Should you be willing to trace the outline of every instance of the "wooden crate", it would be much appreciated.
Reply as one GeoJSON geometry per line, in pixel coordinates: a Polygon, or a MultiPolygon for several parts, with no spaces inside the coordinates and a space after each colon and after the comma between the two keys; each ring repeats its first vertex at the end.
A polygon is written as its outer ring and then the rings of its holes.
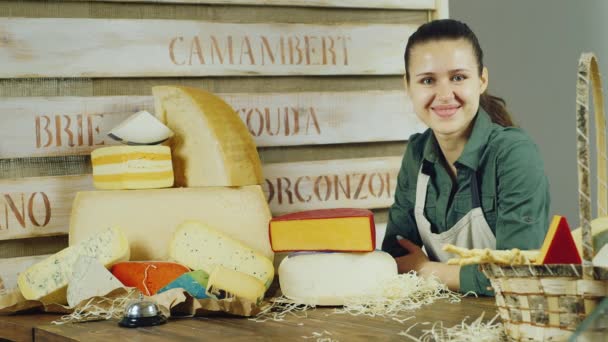
{"type": "MultiPolygon", "coordinates": [[[[151,86],[165,84],[194,86],[216,93],[233,106],[247,126],[258,147],[266,180],[264,187],[273,214],[317,208],[354,207],[373,209],[381,236],[394,195],[396,177],[409,134],[424,130],[403,90],[403,52],[408,36],[421,24],[435,18],[447,18],[447,0],[312,1],[264,0],[200,0],[24,1],[0,1],[0,131],[0,259],[53,253],[67,246],[68,219],[75,192],[93,189],[89,153],[97,147],[116,144],[104,135],[114,125],[136,110],[152,109],[151,86]]],[[[23,261],[0,260],[0,270],[23,261]]]]}

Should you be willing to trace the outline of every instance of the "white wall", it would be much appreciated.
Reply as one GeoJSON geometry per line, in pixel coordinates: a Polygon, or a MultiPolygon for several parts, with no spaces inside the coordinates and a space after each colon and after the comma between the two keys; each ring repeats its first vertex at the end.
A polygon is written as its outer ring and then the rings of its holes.
{"type": "MultiPolygon", "coordinates": [[[[608,75],[608,0],[450,0],[450,17],[466,22],[478,36],[485,55],[484,61],[489,70],[489,90],[493,94],[504,98],[517,124],[529,133],[540,148],[551,187],[551,214],[558,214],[566,216],[572,228],[578,226],[578,221],[575,121],[575,91],[577,64],[580,53],[590,51],[595,53],[600,63],[600,70],[608,75]]],[[[607,79],[603,78],[605,93],[607,79]]]]}

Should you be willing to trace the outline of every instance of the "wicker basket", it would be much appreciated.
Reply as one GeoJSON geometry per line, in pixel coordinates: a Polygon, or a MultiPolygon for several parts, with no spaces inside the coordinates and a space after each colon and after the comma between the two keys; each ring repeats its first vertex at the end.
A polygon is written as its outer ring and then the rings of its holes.
{"type": "MultiPolygon", "coordinates": [[[[607,216],[608,191],[606,177],[606,149],[604,108],[601,82],[596,57],[590,53],[584,53],[579,60],[576,103],[578,180],[579,194],[579,213],[583,238],[583,265],[500,266],[493,264],[482,264],[481,269],[491,282],[496,294],[496,304],[509,338],[516,341],[560,341],[567,340],[578,326],[608,294],[608,268],[593,267],[592,260],[594,255],[590,223],[591,219],[591,198],[589,176],[590,165],[589,130],[589,93],[590,79],[593,93],[595,121],[597,129],[598,173],[598,216],[607,216]]],[[[586,332],[584,339],[590,341],[607,341],[608,331],[596,329],[586,332]]]]}

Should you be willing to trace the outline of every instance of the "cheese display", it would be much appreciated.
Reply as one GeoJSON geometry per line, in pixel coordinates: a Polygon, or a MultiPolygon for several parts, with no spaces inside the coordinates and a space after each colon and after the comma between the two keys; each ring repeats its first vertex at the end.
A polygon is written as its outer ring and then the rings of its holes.
{"type": "Polygon", "coordinates": [[[307,252],[291,254],[282,261],[279,267],[278,272],[280,287],[285,296],[301,304],[318,305],[343,305],[348,298],[370,294],[381,287],[381,283],[397,276],[397,265],[394,259],[387,253],[380,251],[365,253],[317,253],[307,252]]]}
{"type": "Polygon", "coordinates": [[[268,238],[268,226],[271,216],[261,185],[252,186],[231,188],[221,187],[157,189],[141,190],[90,191],[77,193],[72,208],[69,233],[69,244],[73,245],[99,233],[107,226],[117,224],[124,228],[125,233],[131,244],[131,261],[167,260],[169,242],[175,229],[186,219],[199,220],[246,245],[264,257],[272,259],[273,255],[268,238]]]}
{"type": "Polygon", "coordinates": [[[287,214],[273,218],[270,222],[269,233],[271,246],[274,252],[297,251],[337,251],[370,252],[375,249],[375,229],[373,212],[363,209],[321,209],[287,214]]]}
{"type": "MultiPolygon", "coordinates": [[[[196,221],[187,221],[180,225],[176,230],[171,240],[169,250],[171,259],[196,270],[201,269],[209,273],[218,265],[248,274],[258,279],[268,288],[274,277],[274,269],[272,261],[268,258],[243,244],[235,240],[206,224],[196,221]]],[[[261,236],[267,239],[266,235],[261,236]]]]}
{"type": "Polygon", "coordinates": [[[139,111],[131,116],[114,128],[108,133],[108,136],[115,140],[128,145],[155,145],[160,144],[173,136],[173,132],[154,116],[146,111],[139,111]]]}
{"type": "Polygon", "coordinates": [[[239,297],[247,299],[254,302],[257,302],[263,298],[266,289],[263,283],[257,278],[247,274],[224,267],[220,265],[216,265],[210,275],[208,283],[208,293],[220,299],[235,297],[239,297]]]}
{"type": "MultiPolygon", "coordinates": [[[[593,242],[594,251],[597,252],[606,245],[608,245],[608,217],[600,217],[591,221],[591,227],[593,242]]],[[[571,233],[580,255],[583,255],[582,242],[582,228],[578,227],[577,229],[574,229],[571,233]]]]}
{"type": "Polygon", "coordinates": [[[582,261],[571,234],[570,229],[565,217],[557,215],[555,215],[551,223],[548,231],[540,251],[540,254],[537,260],[536,264],[580,264],[582,261]]]}
{"type": "Polygon", "coordinates": [[[97,296],[103,296],[116,289],[123,287],[123,284],[106,269],[96,258],[87,256],[81,255],[77,260],[74,266],[72,274],[67,289],[67,301],[69,306],[73,307],[82,301],[97,296]]]}
{"type": "Polygon", "coordinates": [[[186,273],[185,273],[162,288],[156,293],[161,293],[176,288],[180,288],[186,291],[195,298],[199,299],[210,298],[207,294],[207,289],[209,278],[209,274],[202,270],[198,270],[186,273]]]}
{"type": "Polygon", "coordinates": [[[18,276],[18,286],[25,298],[29,300],[40,300],[46,303],[56,303],[67,304],[66,292],[69,281],[78,258],[82,255],[94,257],[102,264],[107,267],[115,263],[129,259],[129,244],[126,236],[120,228],[115,227],[101,230],[96,234],[68,247],[57,253],[33,265],[18,276]]]}
{"type": "Polygon", "coordinates": [[[152,89],[154,95],[156,116],[176,134],[171,141],[176,186],[183,187],[218,186],[238,186],[262,184],[263,180],[260,160],[253,140],[245,125],[234,110],[219,97],[199,89],[174,86],[157,86],[152,89]]]}
{"type": "Polygon", "coordinates": [[[157,261],[152,262],[136,261],[130,261],[128,262],[122,262],[114,264],[111,269],[111,273],[124,285],[130,287],[135,287],[140,290],[143,294],[148,296],[156,294],[158,290],[164,287],[185,273],[190,271],[190,269],[177,263],[157,261]]]}
{"type": "Polygon", "coordinates": [[[169,146],[114,146],[95,149],[91,154],[91,159],[93,171],[93,180],[94,186],[98,189],[116,190],[125,189],[141,189],[164,188],[173,186],[174,177],[171,156],[171,151],[169,146]]]}

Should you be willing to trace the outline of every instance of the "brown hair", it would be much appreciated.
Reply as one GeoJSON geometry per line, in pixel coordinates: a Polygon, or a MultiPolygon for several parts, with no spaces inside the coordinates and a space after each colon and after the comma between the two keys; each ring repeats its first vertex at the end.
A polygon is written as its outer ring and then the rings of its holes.
{"type": "MultiPolygon", "coordinates": [[[[474,33],[466,24],[456,20],[450,19],[443,19],[429,22],[422,25],[409,37],[406,47],[404,56],[405,66],[405,78],[409,84],[410,78],[408,67],[410,58],[411,50],[415,45],[430,41],[463,39],[467,41],[472,45],[475,57],[476,57],[479,75],[481,76],[483,69],[483,53],[478,40],[474,33]]],[[[490,95],[487,91],[480,95],[480,101],[479,105],[488,113],[493,122],[502,126],[514,126],[512,119],[506,108],[506,103],[504,99],[490,95]]]]}

